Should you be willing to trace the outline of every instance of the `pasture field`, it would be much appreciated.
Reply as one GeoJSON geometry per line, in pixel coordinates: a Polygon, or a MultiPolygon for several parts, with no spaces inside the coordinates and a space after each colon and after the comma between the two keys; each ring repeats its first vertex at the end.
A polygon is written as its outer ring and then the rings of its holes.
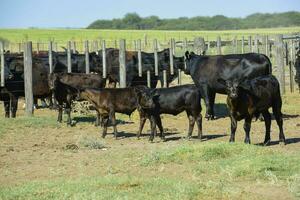
{"type": "MultiPolygon", "coordinates": [[[[278,127],[272,119],[272,142],[270,146],[264,147],[260,145],[264,138],[264,122],[257,121],[252,123],[251,137],[252,145],[243,145],[244,134],[242,122],[238,124],[236,143],[232,144],[228,143],[230,121],[227,115],[224,95],[217,95],[216,112],[220,118],[211,122],[203,119],[204,141],[193,139],[189,141],[183,138],[187,134],[188,122],[185,113],[175,116],[164,115],[162,121],[167,134],[167,142],[163,142],[156,138],[153,144],[148,142],[149,126],[147,121],[142,139],[137,140],[138,116],[136,112],[130,117],[117,114],[119,137],[116,141],[110,133],[104,140],[100,138],[100,128],[93,126],[94,115],[88,116],[73,114],[74,127],[70,127],[56,122],[57,113],[53,110],[41,109],[35,111],[34,117],[25,117],[20,102],[17,119],[4,119],[3,104],[0,104],[0,199],[286,199],[300,199],[300,95],[296,93],[292,94],[288,93],[283,98],[284,129],[288,144],[284,146],[278,145],[278,127]]],[[[108,133],[112,132],[111,126],[108,133]]]]}
{"type": "Polygon", "coordinates": [[[160,41],[165,41],[173,38],[176,40],[182,40],[185,38],[190,39],[194,39],[194,37],[203,37],[207,40],[216,40],[217,36],[221,36],[222,40],[231,40],[235,36],[239,37],[259,34],[265,35],[284,34],[294,34],[300,32],[300,27],[288,27],[286,28],[275,28],[259,29],[237,30],[215,31],[169,31],[161,30],[163,31],[155,30],[111,30],[89,29],[0,29],[0,38],[7,40],[10,42],[15,43],[29,40],[35,42],[46,42],[50,40],[50,39],[60,43],[65,43],[71,40],[78,41],[91,40],[104,39],[109,41],[123,39],[130,41],[138,39],[144,39],[145,35],[147,35],[147,39],[151,40],[156,39],[160,41]]]}

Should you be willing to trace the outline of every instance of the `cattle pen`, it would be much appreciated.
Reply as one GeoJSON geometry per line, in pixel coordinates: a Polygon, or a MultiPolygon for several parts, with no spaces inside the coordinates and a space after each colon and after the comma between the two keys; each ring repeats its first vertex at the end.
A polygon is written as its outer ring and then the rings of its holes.
{"type": "MultiPolygon", "coordinates": [[[[15,61],[12,74],[7,71],[5,62],[1,62],[1,75],[2,91],[12,83],[19,84],[19,79],[28,83],[25,89],[27,106],[18,110],[17,119],[0,117],[0,136],[1,140],[0,151],[0,199],[214,199],[298,199],[300,195],[300,162],[299,158],[300,148],[300,113],[298,88],[294,83],[294,65],[299,39],[299,35],[269,35],[266,43],[264,36],[251,37],[233,37],[233,40],[223,40],[223,37],[217,37],[212,41],[199,37],[183,40],[151,40],[143,38],[136,40],[108,40],[72,41],[62,42],[53,40],[44,42],[28,41],[20,43],[4,43],[1,53],[1,60],[15,61]],[[150,142],[151,125],[147,122],[138,140],[138,134],[140,118],[137,110],[130,115],[117,113],[118,138],[112,137],[113,127],[109,125],[106,138],[101,138],[101,132],[104,128],[95,125],[96,120],[95,111],[90,109],[92,104],[73,102],[71,125],[57,122],[57,109],[53,110],[47,108],[33,109],[32,104],[36,83],[34,79],[41,72],[36,70],[41,64],[46,67],[47,76],[52,71],[54,76],[58,60],[64,63],[64,75],[88,76],[109,77],[112,58],[118,66],[115,72],[119,81],[117,87],[127,87],[132,72],[127,70],[132,66],[126,57],[133,51],[136,56],[134,75],[142,79],[148,87],[155,80],[162,77],[161,87],[171,87],[154,90],[169,90],[175,86],[193,83],[192,78],[177,67],[176,59],[184,56],[186,51],[209,55],[257,52],[268,55],[273,65],[273,73],[280,80],[279,72],[284,74],[285,94],[282,95],[283,107],[284,133],[286,137],[286,145],[279,145],[278,130],[275,120],[272,120],[271,133],[271,143],[267,146],[263,146],[265,122],[258,120],[252,123],[251,134],[251,145],[244,144],[244,130],[241,122],[237,128],[236,140],[233,144],[228,142],[230,134],[230,119],[226,101],[227,96],[217,94],[215,104],[216,120],[203,120],[203,137],[199,140],[194,129],[190,139],[187,138],[189,120],[184,111],[176,116],[162,114],[161,119],[166,140],[156,137],[150,142]],[[172,61],[167,57],[168,66],[163,66],[161,60],[161,52],[174,56],[172,61]],[[101,60],[101,70],[99,74],[95,69],[94,54],[101,60]],[[11,81],[16,72],[29,74],[11,81]],[[114,56],[107,59],[110,49],[116,50],[114,56]],[[151,55],[150,69],[146,55],[151,55]],[[282,65],[284,69],[279,71],[278,64],[282,65]],[[77,61],[81,72],[74,65],[77,61]],[[119,69],[123,70],[122,80],[119,69]],[[279,51],[280,60],[276,60],[279,51]],[[277,47],[279,39],[282,44],[277,47]]],[[[1,101],[0,114],[6,112],[1,101]]],[[[206,109],[201,101],[203,116],[206,109]]],[[[66,122],[67,115],[63,115],[62,122],[66,122]]],[[[19,109],[24,102],[22,98],[19,104],[19,109]]]]}
{"type": "Polygon", "coordinates": [[[279,80],[282,93],[286,93],[286,86],[287,84],[290,92],[295,92],[294,70],[296,49],[299,45],[299,35],[283,35],[279,34],[270,36],[266,35],[258,35],[246,37],[235,37],[231,40],[222,41],[221,37],[217,37],[215,41],[207,41],[202,37],[196,37],[192,40],[175,41],[172,37],[168,42],[161,42],[156,39],[150,41],[146,38],[130,41],[126,40],[112,41],[98,40],[88,41],[69,41],[64,45],[54,40],[47,42],[41,42],[33,43],[29,41],[21,43],[0,43],[1,71],[1,75],[0,79],[1,87],[5,86],[6,77],[8,73],[5,73],[5,56],[12,53],[23,55],[24,63],[25,98],[27,114],[30,115],[33,113],[32,106],[33,102],[32,81],[32,55],[47,51],[49,67],[49,73],[53,72],[53,52],[60,52],[64,51],[67,59],[67,72],[72,73],[72,54],[81,54],[85,55],[85,73],[91,73],[89,56],[90,52],[101,53],[103,66],[102,77],[107,78],[107,69],[106,48],[113,48],[119,49],[118,57],[119,63],[119,79],[120,77],[119,87],[126,87],[126,51],[133,51],[137,52],[138,58],[138,76],[142,77],[144,64],[141,56],[142,52],[152,52],[154,56],[154,69],[147,69],[146,77],[148,86],[150,87],[152,78],[157,77],[160,69],[158,58],[158,51],[164,49],[168,48],[170,54],[169,69],[163,69],[163,87],[167,87],[167,78],[174,75],[174,70],[178,70],[177,84],[181,85],[181,69],[174,68],[174,60],[173,56],[183,56],[185,51],[193,51],[197,54],[215,55],[230,54],[247,53],[251,52],[264,54],[269,57],[272,63],[273,72],[279,80]]]}

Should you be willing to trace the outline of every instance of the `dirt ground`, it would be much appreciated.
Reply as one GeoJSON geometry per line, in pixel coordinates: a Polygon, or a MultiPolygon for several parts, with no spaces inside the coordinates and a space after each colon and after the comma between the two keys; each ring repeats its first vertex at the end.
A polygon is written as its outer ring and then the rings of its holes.
{"type": "MultiPolygon", "coordinates": [[[[116,141],[112,134],[112,127],[109,128],[107,137],[103,139],[100,138],[100,128],[93,125],[94,118],[90,117],[80,116],[73,115],[73,122],[76,123],[73,127],[69,127],[64,124],[58,125],[54,127],[50,126],[43,126],[39,128],[28,125],[21,128],[17,128],[13,127],[6,129],[5,133],[0,134],[0,185],[13,186],[32,181],[47,180],[54,180],[62,177],[75,178],[85,176],[103,176],[109,173],[116,174],[127,174],[129,173],[137,175],[146,173],[139,170],[139,162],[146,155],[157,150],[162,150],[178,146],[183,143],[188,144],[201,143],[196,139],[188,141],[183,138],[187,134],[188,121],[184,112],[177,116],[163,115],[162,122],[167,134],[167,142],[162,142],[160,139],[156,138],[153,144],[148,142],[149,133],[149,122],[147,122],[143,132],[143,137],[137,141],[136,134],[138,127],[138,116],[136,112],[130,117],[118,115],[117,118],[121,119],[118,125],[119,137],[116,141]],[[83,148],[79,145],[84,137],[92,138],[96,138],[102,141],[106,148],[99,150],[92,150],[87,148],[83,148]]],[[[300,152],[300,118],[299,114],[300,98],[296,96],[297,99],[290,102],[299,102],[295,109],[288,107],[283,108],[284,116],[284,132],[287,139],[287,145],[283,146],[278,145],[278,128],[276,122],[272,119],[272,124],[271,135],[272,141],[271,145],[264,148],[285,149],[282,151],[295,152],[300,152]]],[[[221,141],[229,141],[230,121],[226,114],[226,105],[219,102],[225,102],[225,96],[218,96],[217,111],[219,119],[211,121],[203,120],[203,126],[204,136],[203,143],[221,141]]],[[[251,136],[251,143],[256,145],[264,141],[264,122],[257,121],[252,123],[251,136]]],[[[56,120],[56,111],[45,109],[35,110],[34,116],[47,116],[51,120],[56,120]]],[[[172,170],[164,174],[166,176],[179,176],[185,174],[185,168],[173,165],[172,170]]],[[[236,142],[242,142],[244,139],[243,122],[239,122],[236,137],[236,142]]],[[[290,196],[287,191],[275,194],[280,199],[284,198],[289,199],[290,196]]],[[[4,116],[2,105],[0,103],[0,117],[4,116]]],[[[18,116],[23,116],[24,112],[21,108],[18,112],[18,116]]],[[[147,175],[151,176],[155,175],[155,171],[150,171],[147,175]]],[[[256,193],[263,192],[264,188],[260,188],[256,193]]],[[[193,132],[196,137],[196,124],[193,132]]]]}

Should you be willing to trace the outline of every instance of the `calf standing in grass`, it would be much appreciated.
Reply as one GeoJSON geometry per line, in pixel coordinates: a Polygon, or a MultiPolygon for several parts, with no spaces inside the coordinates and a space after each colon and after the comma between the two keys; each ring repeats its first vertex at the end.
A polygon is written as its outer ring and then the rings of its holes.
{"type": "MultiPolygon", "coordinates": [[[[183,86],[178,86],[167,88],[154,89],[153,94],[153,100],[156,107],[149,109],[143,109],[143,111],[150,120],[150,123],[154,118],[155,125],[156,123],[160,131],[160,135],[163,140],[165,140],[164,132],[161,121],[160,114],[168,114],[177,115],[182,112],[186,111],[189,122],[188,138],[192,137],[192,133],[195,122],[197,123],[198,129],[198,138],[201,139],[202,137],[202,123],[201,106],[200,102],[201,96],[199,89],[194,85],[181,85],[183,86]]],[[[156,133],[156,125],[151,126],[151,132],[150,141],[153,140],[156,133]]],[[[140,127],[138,137],[140,136],[145,122],[147,118],[141,118],[140,127]]]]}
{"type": "MultiPolygon", "coordinates": [[[[96,109],[100,114],[100,115],[103,120],[103,130],[102,137],[104,138],[107,133],[107,128],[109,119],[110,117],[114,130],[114,135],[117,139],[117,133],[115,113],[121,113],[129,115],[133,113],[135,109],[138,109],[141,118],[145,117],[141,111],[141,107],[145,109],[154,107],[153,103],[152,96],[150,89],[145,86],[135,86],[137,87],[122,88],[118,88],[94,89],[85,89],[79,92],[79,98],[84,99],[88,101],[93,104],[96,109]]],[[[154,124],[153,119],[151,122],[152,126],[154,124]]]]}
{"type": "MultiPolygon", "coordinates": [[[[79,90],[86,88],[101,88],[105,87],[106,79],[104,79],[98,74],[90,74],[68,73],[53,73],[49,75],[48,83],[50,88],[53,92],[54,96],[58,103],[59,112],[58,115],[58,122],[62,122],[62,110],[64,102],[65,104],[65,109],[68,116],[67,123],[69,125],[71,125],[71,116],[70,118],[72,100],[76,98],[79,90]]],[[[99,125],[100,117],[99,113],[97,113],[97,118],[96,125],[99,125]]]]}
{"type": "Polygon", "coordinates": [[[266,75],[255,78],[251,80],[244,80],[243,82],[236,80],[228,80],[226,81],[218,80],[226,86],[228,95],[227,100],[227,104],[229,109],[231,122],[231,133],[230,142],[235,142],[235,134],[237,126],[237,121],[244,119],[245,138],[244,142],[250,144],[250,133],[251,123],[253,116],[258,117],[260,113],[264,116],[266,130],[264,144],[266,145],[270,142],[270,138],[271,116],[268,110],[271,106],[277,123],[279,127],[279,143],[285,143],[285,137],[283,131],[283,123],[281,110],[282,104],[278,80],[274,76],[270,75],[266,75]]]}

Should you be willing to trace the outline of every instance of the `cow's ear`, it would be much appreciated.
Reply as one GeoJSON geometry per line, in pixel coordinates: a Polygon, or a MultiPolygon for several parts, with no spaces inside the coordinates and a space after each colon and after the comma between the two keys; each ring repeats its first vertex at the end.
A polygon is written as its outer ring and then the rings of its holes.
{"type": "Polygon", "coordinates": [[[190,58],[189,51],[186,51],[185,54],[186,60],[189,60],[190,58]]]}
{"type": "Polygon", "coordinates": [[[223,79],[219,78],[218,80],[217,78],[217,82],[221,84],[222,85],[226,86],[226,81],[223,79]]]}
{"type": "Polygon", "coordinates": [[[251,89],[251,85],[249,80],[245,80],[239,83],[239,87],[245,90],[250,91],[251,89]]]}

